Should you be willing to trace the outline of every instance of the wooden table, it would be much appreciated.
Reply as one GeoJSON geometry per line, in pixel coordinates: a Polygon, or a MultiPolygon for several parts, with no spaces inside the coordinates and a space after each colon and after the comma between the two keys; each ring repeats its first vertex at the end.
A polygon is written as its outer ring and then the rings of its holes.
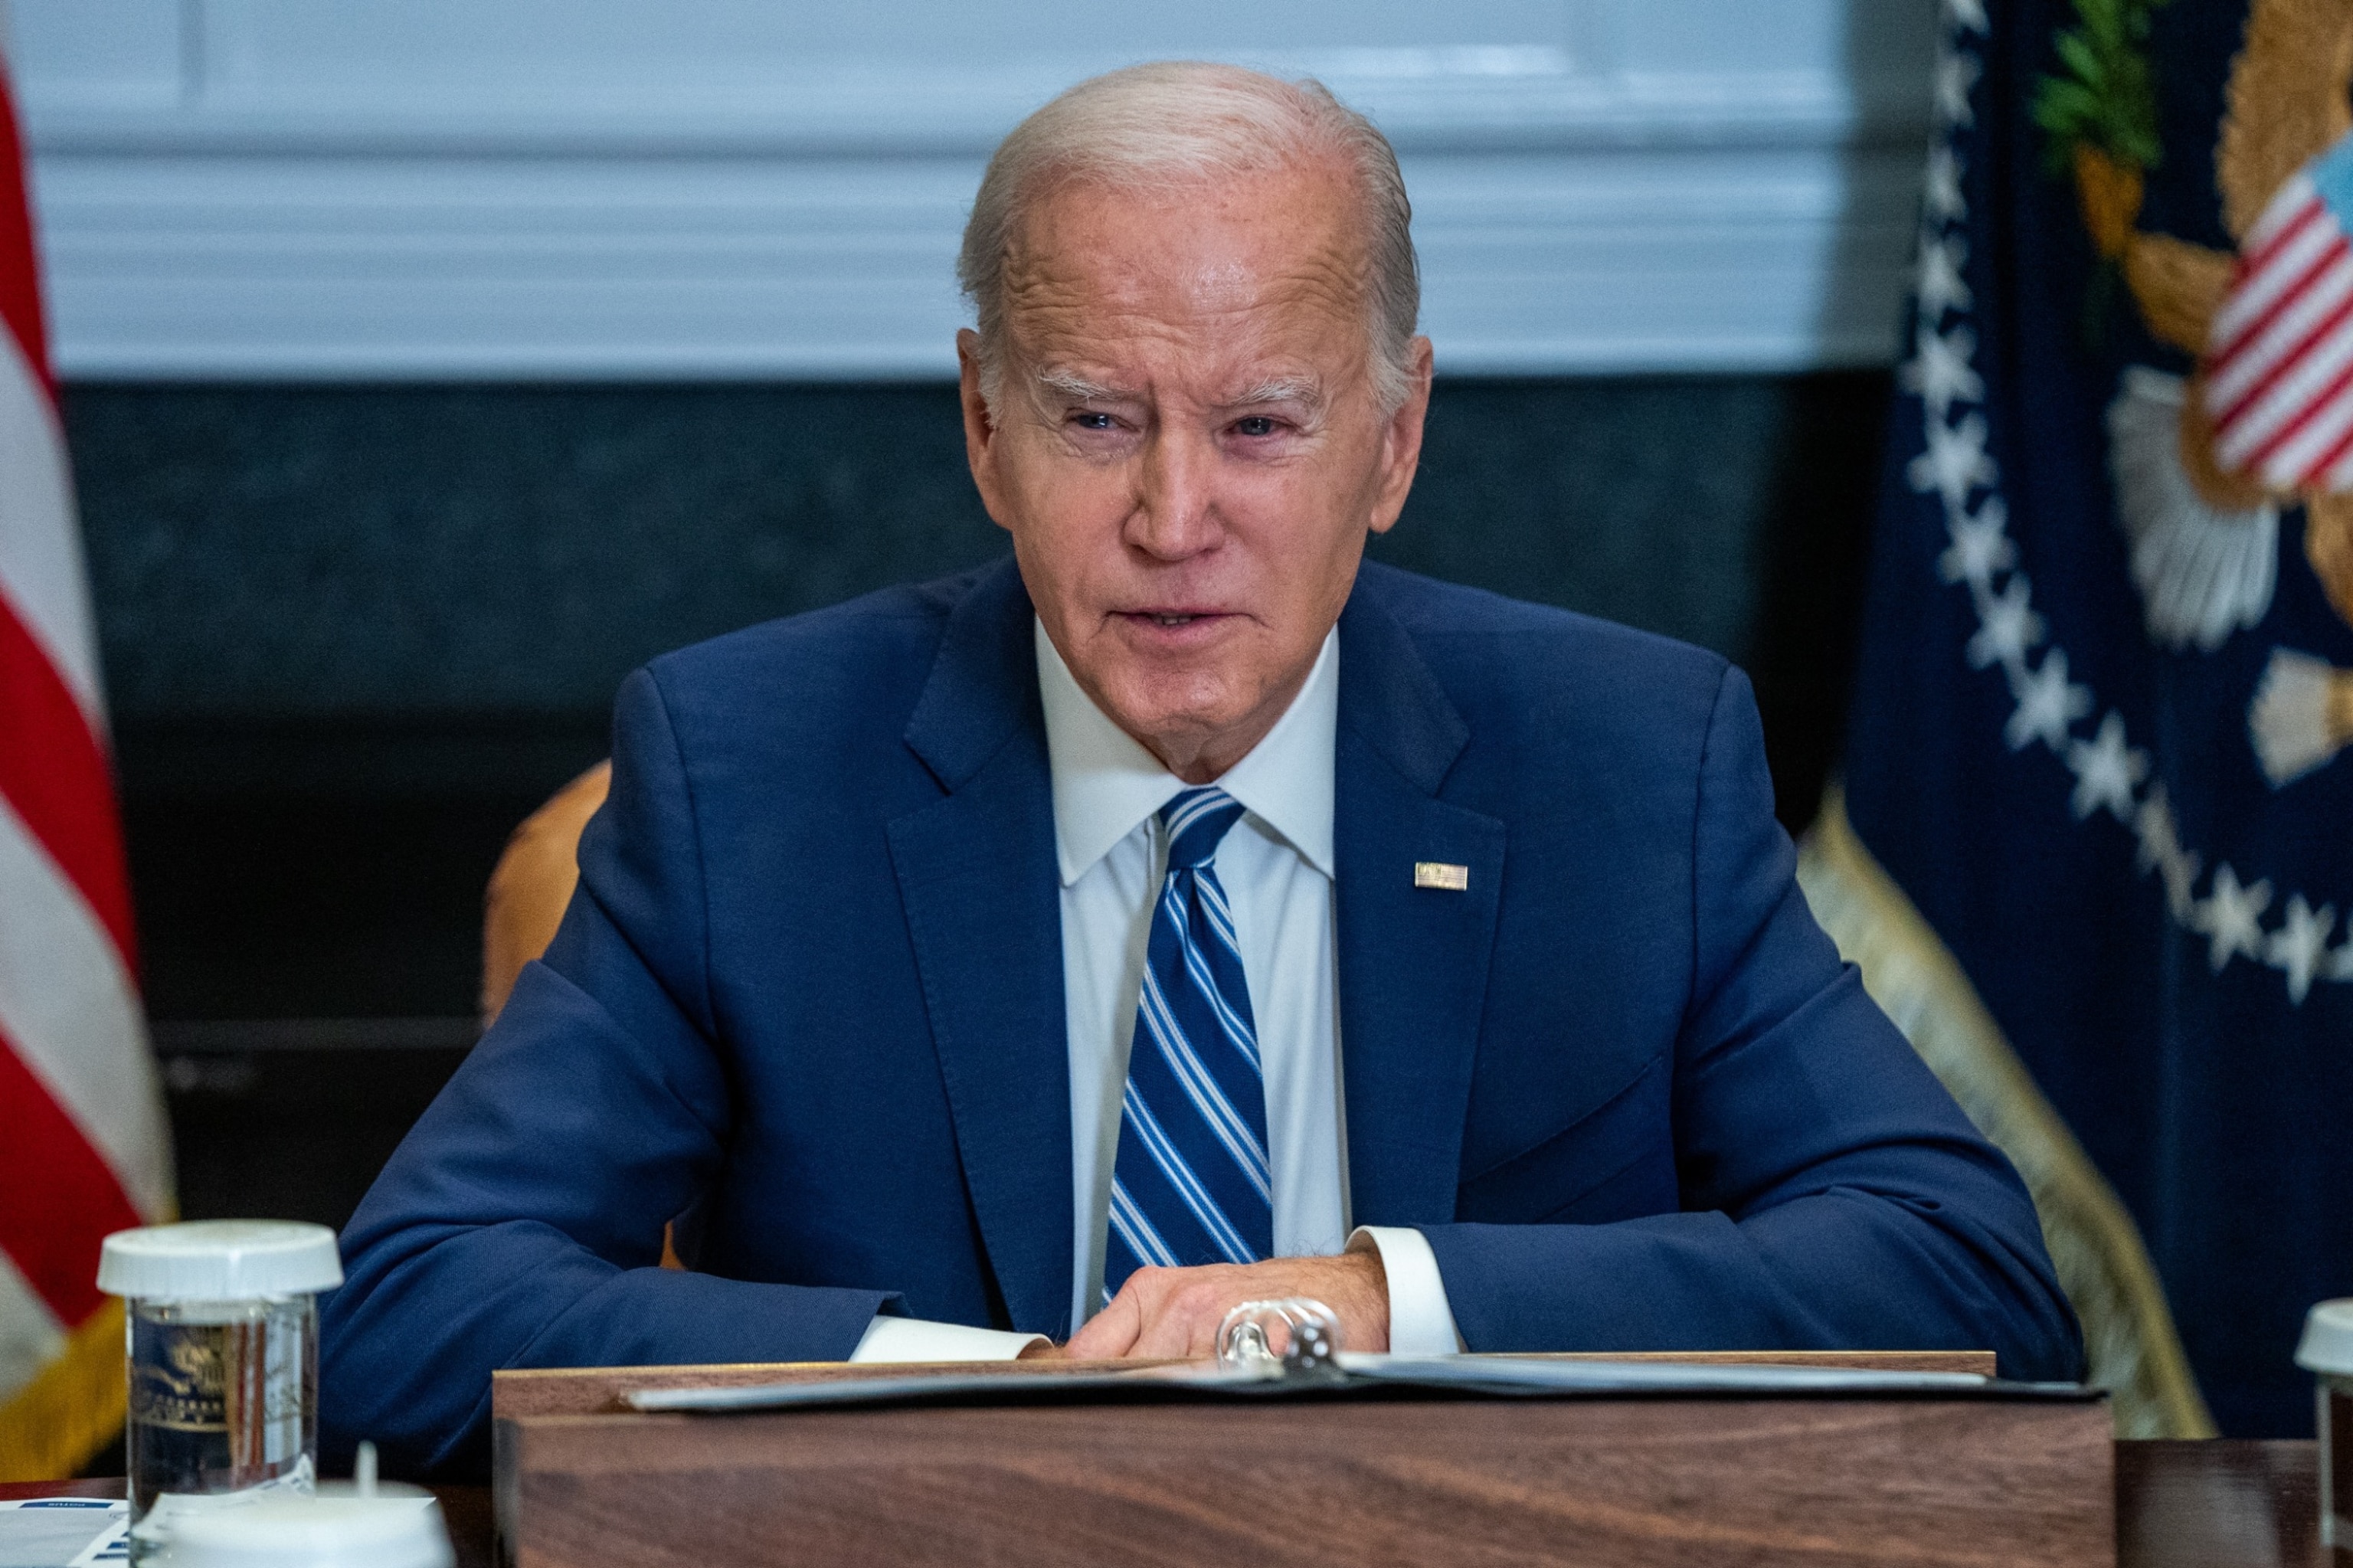
{"type": "MultiPolygon", "coordinates": [[[[2117,1445],[2116,1477],[2120,1568],[2353,1568],[2353,1553],[2339,1552],[2333,1566],[2317,1545],[2316,1459],[2313,1442],[2125,1442],[2117,1445]]],[[[460,1568],[491,1568],[491,1507],[487,1488],[459,1486],[435,1488],[456,1540],[460,1568]]],[[[0,1499],[48,1495],[121,1497],[123,1483],[118,1479],[0,1484],[0,1499]]]]}
{"type": "Polygon", "coordinates": [[[2318,1544],[2316,1445],[2310,1441],[2118,1442],[2116,1458],[2117,1524],[2120,1568],[2353,1568],[2353,1553],[2337,1550],[2334,1566],[2318,1544]]]}

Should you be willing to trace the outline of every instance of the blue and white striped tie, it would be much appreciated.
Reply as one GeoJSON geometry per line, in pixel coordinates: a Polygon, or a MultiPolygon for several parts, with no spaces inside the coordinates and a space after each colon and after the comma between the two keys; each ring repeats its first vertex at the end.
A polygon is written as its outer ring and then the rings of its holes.
{"type": "Polygon", "coordinates": [[[1220,789],[1207,786],[1180,792],[1160,813],[1170,841],[1166,875],[1151,926],[1136,1024],[1132,1043],[1110,1207],[1103,1287],[1106,1302],[1137,1266],[1253,1262],[1271,1255],[1271,1205],[1262,1069],[1230,906],[1210,864],[1219,844],[1245,810],[1220,789]]]}

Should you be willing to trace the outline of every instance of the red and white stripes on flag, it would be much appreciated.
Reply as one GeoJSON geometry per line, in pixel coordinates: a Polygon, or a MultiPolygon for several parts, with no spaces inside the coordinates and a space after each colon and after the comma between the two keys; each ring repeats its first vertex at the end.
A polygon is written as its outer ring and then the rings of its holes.
{"type": "Polygon", "coordinates": [[[173,1205],[168,1139],[137,992],[130,901],[69,471],[47,355],[20,136],[0,58],[0,1480],[69,1475],[117,1430],[122,1415],[121,1309],[94,1288],[100,1243],[108,1232],[167,1217],[173,1205]]]}
{"type": "Polygon", "coordinates": [[[2276,492],[2353,489],[2353,245],[2347,237],[2348,207],[2353,207],[2353,137],[2332,147],[2280,187],[2243,241],[2235,279],[2212,324],[2205,368],[2205,403],[2216,429],[2215,455],[2226,471],[2252,474],[2276,492]]]}

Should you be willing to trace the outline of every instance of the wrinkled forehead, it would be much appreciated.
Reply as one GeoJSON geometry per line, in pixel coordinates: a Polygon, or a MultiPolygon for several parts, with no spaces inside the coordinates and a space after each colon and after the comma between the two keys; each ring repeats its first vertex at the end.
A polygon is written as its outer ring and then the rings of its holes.
{"type": "Polygon", "coordinates": [[[1369,249],[1356,196],[1341,172],[1313,166],[1135,190],[1068,180],[1029,204],[1008,247],[1003,280],[1004,324],[1023,359],[1082,374],[1123,355],[1161,349],[1252,361],[1362,353],[1369,317],[1369,249]]]}

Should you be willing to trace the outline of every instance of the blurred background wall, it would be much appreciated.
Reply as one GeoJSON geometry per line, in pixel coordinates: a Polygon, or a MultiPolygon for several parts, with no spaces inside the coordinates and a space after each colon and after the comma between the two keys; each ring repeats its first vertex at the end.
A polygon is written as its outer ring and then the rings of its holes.
{"type": "Polygon", "coordinates": [[[266,1212],[337,1223],[472,1039],[481,884],[512,824],[604,749],[605,710],[622,673],[666,647],[999,553],[965,471],[953,390],[954,244],[987,150],[1020,115],[1073,79],[1139,58],[1204,55],[1323,78],[1396,141],[1414,202],[1440,376],[1420,482],[1382,559],[1693,639],[1741,662],[1757,681],[1785,821],[1803,825],[1834,754],[1927,118],[1934,0],[1516,0],[1452,8],[1394,0],[1207,0],[1178,9],[708,0],[5,0],[35,164],[36,197],[123,787],[146,975],[190,1216],[266,1212]]]}

